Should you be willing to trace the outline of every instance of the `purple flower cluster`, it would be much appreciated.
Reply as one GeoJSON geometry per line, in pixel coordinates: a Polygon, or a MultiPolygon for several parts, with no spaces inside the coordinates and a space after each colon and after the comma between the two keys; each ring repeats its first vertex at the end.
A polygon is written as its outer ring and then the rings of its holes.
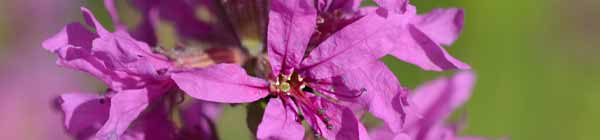
{"type": "Polygon", "coordinates": [[[256,114],[255,126],[250,126],[257,139],[420,139],[468,139],[457,136],[458,124],[446,125],[444,120],[469,97],[475,76],[469,71],[464,71],[451,78],[443,78],[424,85],[409,95],[410,91],[401,85],[389,68],[379,59],[388,54],[429,71],[468,70],[469,66],[449,55],[441,45],[451,45],[458,37],[463,27],[463,11],[459,9],[438,9],[424,15],[417,15],[415,7],[405,0],[374,0],[380,6],[360,7],[361,0],[143,0],[130,0],[131,4],[141,12],[142,20],[136,27],[129,28],[121,22],[114,0],[104,0],[115,27],[114,31],[109,31],[100,24],[89,10],[81,8],[86,24],[74,23],[66,25],[60,32],[44,42],[43,47],[59,56],[58,65],[85,72],[99,79],[107,85],[107,90],[100,94],[72,93],[60,95],[59,102],[65,115],[65,124],[68,132],[78,139],[216,139],[215,122],[218,118],[223,104],[242,104],[248,106],[249,114],[256,114]],[[177,46],[162,46],[157,29],[160,22],[169,23],[174,26],[178,39],[177,46]],[[384,122],[381,127],[369,129],[359,121],[368,113],[384,122]],[[250,39],[260,42],[254,48],[245,41],[250,39]],[[208,19],[199,18],[197,13],[208,15],[208,19]]]}

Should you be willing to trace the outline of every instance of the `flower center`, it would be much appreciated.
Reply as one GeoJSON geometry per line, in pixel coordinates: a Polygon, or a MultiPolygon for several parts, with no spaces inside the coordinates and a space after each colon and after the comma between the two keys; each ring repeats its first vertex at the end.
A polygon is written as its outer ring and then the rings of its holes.
{"type": "Polygon", "coordinates": [[[270,91],[272,95],[277,97],[283,101],[287,109],[289,109],[297,114],[296,122],[301,123],[306,120],[307,121],[314,125],[312,129],[316,136],[322,134],[323,129],[328,129],[330,130],[334,128],[334,126],[331,120],[331,115],[336,115],[328,113],[326,109],[321,106],[315,99],[320,98],[326,96],[315,91],[310,87],[306,87],[306,83],[305,79],[296,72],[292,72],[292,74],[288,75],[281,74],[272,80],[270,84],[270,91]],[[325,128],[321,128],[317,125],[321,123],[325,125],[325,128]]]}
{"type": "Polygon", "coordinates": [[[288,95],[288,96],[293,94],[291,93],[294,93],[301,92],[303,87],[305,87],[303,79],[303,78],[295,72],[289,75],[280,74],[277,78],[276,78],[270,82],[270,89],[272,94],[276,96],[288,95]]]}

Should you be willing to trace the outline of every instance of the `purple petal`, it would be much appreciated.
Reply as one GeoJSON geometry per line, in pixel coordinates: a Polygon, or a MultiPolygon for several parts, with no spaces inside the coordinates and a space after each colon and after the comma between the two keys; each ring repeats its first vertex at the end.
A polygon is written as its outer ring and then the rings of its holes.
{"type": "Polygon", "coordinates": [[[141,115],[136,120],[133,126],[128,129],[123,135],[119,137],[119,140],[176,140],[176,132],[175,123],[171,119],[171,113],[170,108],[164,107],[166,102],[161,101],[159,102],[153,102],[149,110],[145,112],[141,115]]]}
{"type": "Polygon", "coordinates": [[[100,79],[114,89],[131,88],[137,88],[141,79],[147,79],[156,80],[161,78],[158,71],[162,69],[167,69],[171,66],[164,57],[153,53],[149,47],[144,43],[135,40],[124,31],[118,31],[114,33],[110,33],[104,29],[87,9],[81,8],[87,21],[96,28],[97,33],[92,33],[88,31],[81,25],[77,23],[73,23],[68,25],[60,32],[43,43],[43,47],[59,56],[58,64],[67,67],[87,72],[100,79]]]}
{"type": "Polygon", "coordinates": [[[454,8],[447,9],[435,9],[427,14],[415,17],[412,22],[414,24],[432,40],[440,44],[445,45],[451,45],[459,36],[463,28],[464,22],[464,12],[462,9],[454,8]]]}
{"type": "Polygon", "coordinates": [[[96,135],[98,138],[105,139],[115,139],[122,135],[126,131],[129,126],[148,105],[149,101],[148,96],[148,91],[145,89],[135,89],[133,90],[129,90],[121,91],[115,94],[115,96],[111,97],[111,102],[110,111],[108,119],[102,128],[98,132],[96,135]]]}
{"type": "MultiPolygon", "coordinates": [[[[406,108],[408,104],[406,97],[408,96],[408,91],[402,87],[393,72],[392,73],[385,64],[379,61],[373,61],[371,63],[351,71],[343,75],[338,79],[334,80],[334,82],[343,84],[342,87],[337,87],[336,90],[339,94],[346,94],[346,96],[361,95],[357,98],[353,100],[355,102],[364,106],[376,117],[380,119],[395,132],[398,132],[402,127],[406,113],[406,108]]],[[[353,101],[351,97],[349,101],[353,101]]]]}
{"type": "Polygon", "coordinates": [[[445,118],[455,109],[460,106],[467,101],[470,96],[474,85],[475,77],[474,73],[467,71],[457,73],[457,74],[451,78],[442,78],[435,80],[417,88],[414,92],[414,96],[411,98],[415,104],[416,107],[422,112],[427,113],[423,115],[427,118],[425,119],[434,120],[441,120],[445,118]]]}
{"type": "Polygon", "coordinates": [[[391,50],[393,42],[392,42],[396,37],[392,34],[395,29],[392,24],[388,24],[387,19],[375,13],[365,16],[332,35],[311,52],[307,58],[301,64],[301,70],[306,71],[313,79],[321,79],[341,75],[347,70],[362,66],[380,58],[387,54],[391,50]]]}
{"type": "Polygon", "coordinates": [[[60,96],[59,101],[61,107],[63,112],[64,112],[65,122],[64,122],[68,132],[78,139],[86,139],[91,137],[95,135],[100,128],[108,119],[109,110],[110,106],[110,101],[103,100],[103,98],[93,94],[72,93],[68,94],[64,94],[60,96]]]}
{"type": "Polygon", "coordinates": [[[196,139],[217,140],[218,136],[216,130],[216,122],[221,113],[222,106],[219,104],[210,102],[200,101],[198,100],[188,106],[181,109],[183,123],[184,125],[182,129],[182,134],[185,139],[196,139]]]}
{"type": "Polygon", "coordinates": [[[408,4],[408,0],[372,0],[375,2],[381,7],[385,8],[392,11],[393,12],[399,13],[403,13],[406,11],[408,4]]]}
{"type": "Polygon", "coordinates": [[[316,27],[316,11],[311,0],[272,0],[269,15],[267,42],[269,59],[274,75],[278,75],[281,70],[284,70],[288,75],[291,69],[296,68],[304,56],[305,50],[316,27]]]}
{"type": "Polygon", "coordinates": [[[98,35],[102,36],[110,34],[110,32],[103,27],[100,23],[95,17],[92,13],[91,11],[84,7],[80,7],[81,12],[83,13],[84,19],[88,25],[92,26],[96,31],[98,34],[98,35]]]}
{"type": "Polygon", "coordinates": [[[407,119],[406,128],[416,131],[413,129],[427,129],[438,123],[442,123],[448,115],[452,113],[454,109],[461,105],[470,97],[475,78],[474,74],[468,70],[457,74],[451,78],[447,78],[443,77],[427,83],[417,88],[414,92],[415,93],[411,98],[414,106],[419,113],[422,114],[422,117],[414,116],[410,116],[410,113],[407,119]]]}
{"type": "Polygon", "coordinates": [[[362,123],[356,117],[353,111],[349,108],[339,105],[330,103],[327,101],[320,100],[322,101],[323,109],[325,109],[325,114],[331,117],[329,122],[333,125],[332,129],[327,129],[327,125],[322,122],[324,121],[318,121],[318,124],[322,131],[325,138],[329,140],[370,140],[369,135],[362,123]]]}
{"type": "Polygon", "coordinates": [[[305,131],[301,123],[296,122],[296,115],[293,111],[286,107],[279,98],[272,98],[266,106],[262,121],[258,127],[257,135],[257,139],[262,140],[284,140],[282,139],[291,140],[299,140],[303,139],[305,131]]]}
{"type": "Polygon", "coordinates": [[[218,64],[209,67],[195,70],[178,72],[171,75],[171,78],[176,82],[179,87],[189,95],[195,98],[209,101],[225,103],[241,103],[252,102],[262,98],[268,95],[268,85],[267,81],[247,75],[244,69],[238,65],[232,64],[218,64]]]}
{"type": "Polygon", "coordinates": [[[399,59],[404,61],[408,63],[414,64],[420,67],[425,70],[440,71],[452,69],[470,69],[470,66],[453,57],[447,52],[442,47],[413,25],[407,25],[408,31],[403,31],[398,43],[390,54],[399,59]]]}

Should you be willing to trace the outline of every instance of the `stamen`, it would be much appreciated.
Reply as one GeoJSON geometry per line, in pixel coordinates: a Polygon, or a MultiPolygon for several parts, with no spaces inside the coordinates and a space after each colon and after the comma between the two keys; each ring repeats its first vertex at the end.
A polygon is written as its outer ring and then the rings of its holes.
{"type": "Polygon", "coordinates": [[[279,84],[279,88],[282,92],[286,92],[289,96],[289,92],[291,87],[289,83],[287,82],[283,82],[279,84]]]}
{"type": "Polygon", "coordinates": [[[331,130],[332,128],[333,130],[333,125],[329,124],[327,125],[327,129],[331,130]]]}
{"type": "Polygon", "coordinates": [[[314,135],[316,139],[319,139],[321,136],[321,134],[317,132],[315,132],[314,135]]]}
{"type": "Polygon", "coordinates": [[[318,110],[318,115],[324,115],[325,111],[325,110],[321,108],[321,109],[318,110]]]}
{"type": "Polygon", "coordinates": [[[325,117],[323,120],[323,122],[327,123],[331,120],[329,118],[325,117]]]}

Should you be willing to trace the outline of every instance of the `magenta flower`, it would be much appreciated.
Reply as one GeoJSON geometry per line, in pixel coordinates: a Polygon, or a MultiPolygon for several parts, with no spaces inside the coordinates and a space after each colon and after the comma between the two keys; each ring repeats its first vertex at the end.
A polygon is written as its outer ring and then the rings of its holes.
{"type": "MultiPolygon", "coordinates": [[[[111,33],[99,24],[88,9],[82,8],[86,22],[91,26],[95,28],[96,33],[92,33],[86,29],[79,23],[73,23],[68,25],[59,33],[43,43],[43,47],[59,56],[58,64],[62,66],[87,72],[101,80],[109,86],[109,91],[105,93],[106,103],[110,103],[108,119],[96,135],[100,137],[117,137],[123,134],[133,120],[147,107],[149,103],[157,99],[169,90],[173,85],[164,73],[170,66],[166,58],[159,55],[152,54],[149,47],[144,43],[135,40],[125,32],[121,30],[111,33]]],[[[70,117],[66,117],[67,128],[72,120],[70,117]]],[[[75,108],[71,106],[64,106],[62,107],[75,108]]]]}
{"type": "Polygon", "coordinates": [[[174,62],[159,54],[153,53],[148,45],[134,39],[122,28],[117,28],[115,32],[110,32],[100,25],[89,10],[81,8],[85,19],[89,26],[95,28],[96,33],[90,32],[78,23],[69,24],[60,32],[43,43],[43,47],[59,56],[58,65],[86,72],[96,77],[108,85],[108,90],[101,96],[90,94],[65,94],[60,97],[60,104],[65,114],[65,124],[69,132],[79,139],[143,139],[149,137],[160,139],[172,139],[202,137],[202,138],[217,139],[214,133],[214,125],[211,125],[218,115],[220,107],[211,103],[200,102],[181,108],[183,113],[182,118],[186,125],[180,130],[176,130],[170,119],[172,108],[177,102],[176,86],[168,74],[171,69],[183,69],[176,66],[174,62]]]}
{"type": "MultiPolygon", "coordinates": [[[[193,71],[185,71],[172,74],[172,78],[180,88],[193,97],[203,100],[226,103],[244,103],[253,102],[266,97],[270,97],[257,133],[258,139],[302,139],[304,135],[304,128],[301,123],[305,120],[310,126],[316,136],[323,136],[328,139],[368,139],[365,129],[355,116],[354,105],[372,104],[370,110],[379,111],[376,107],[385,106],[392,103],[387,102],[380,105],[373,101],[383,97],[377,92],[370,95],[371,90],[389,93],[389,98],[404,92],[395,79],[391,78],[395,81],[384,81],[392,84],[393,89],[382,88],[375,80],[391,80],[387,77],[392,74],[378,59],[385,55],[391,48],[386,45],[392,37],[391,33],[395,28],[388,26],[386,18],[377,13],[365,15],[330,36],[310,52],[305,52],[311,36],[315,31],[317,18],[317,12],[311,0],[297,0],[291,1],[273,0],[271,5],[267,38],[268,60],[270,71],[264,78],[258,78],[248,75],[241,66],[229,64],[220,64],[193,71]],[[378,77],[369,77],[371,72],[375,72],[378,77]],[[350,73],[354,71],[361,71],[363,75],[350,73]],[[352,76],[364,79],[347,79],[352,76]]],[[[389,105],[380,111],[383,116],[384,110],[393,107],[389,105]]],[[[399,114],[396,122],[402,122],[399,114]]],[[[397,112],[392,109],[388,112],[397,112]]]]}
{"type": "MultiPolygon", "coordinates": [[[[393,50],[390,54],[399,59],[418,66],[425,70],[441,71],[451,69],[470,69],[470,66],[462,62],[448,54],[441,45],[450,45],[457,39],[460,34],[463,27],[464,17],[464,13],[462,9],[453,8],[445,9],[437,9],[424,15],[416,15],[416,7],[409,4],[408,0],[374,0],[380,6],[390,10],[392,14],[390,20],[394,20],[394,24],[399,24],[399,27],[403,29],[398,38],[393,50]]],[[[362,10],[366,12],[374,11],[374,8],[366,8],[362,10]]]]}
{"type": "Polygon", "coordinates": [[[458,131],[460,131],[460,123],[449,125],[445,124],[445,121],[453,111],[467,101],[471,94],[475,79],[475,75],[469,71],[463,71],[450,78],[441,78],[427,83],[416,89],[410,99],[411,99],[414,111],[421,115],[416,115],[417,113],[409,113],[404,128],[402,128],[401,132],[394,132],[387,127],[380,127],[370,132],[372,139],[387,139],[410,140],[472,140],[479,139],[483,140],[482,138],[468,137],[462,137],[457,135],[458,131]]]}

